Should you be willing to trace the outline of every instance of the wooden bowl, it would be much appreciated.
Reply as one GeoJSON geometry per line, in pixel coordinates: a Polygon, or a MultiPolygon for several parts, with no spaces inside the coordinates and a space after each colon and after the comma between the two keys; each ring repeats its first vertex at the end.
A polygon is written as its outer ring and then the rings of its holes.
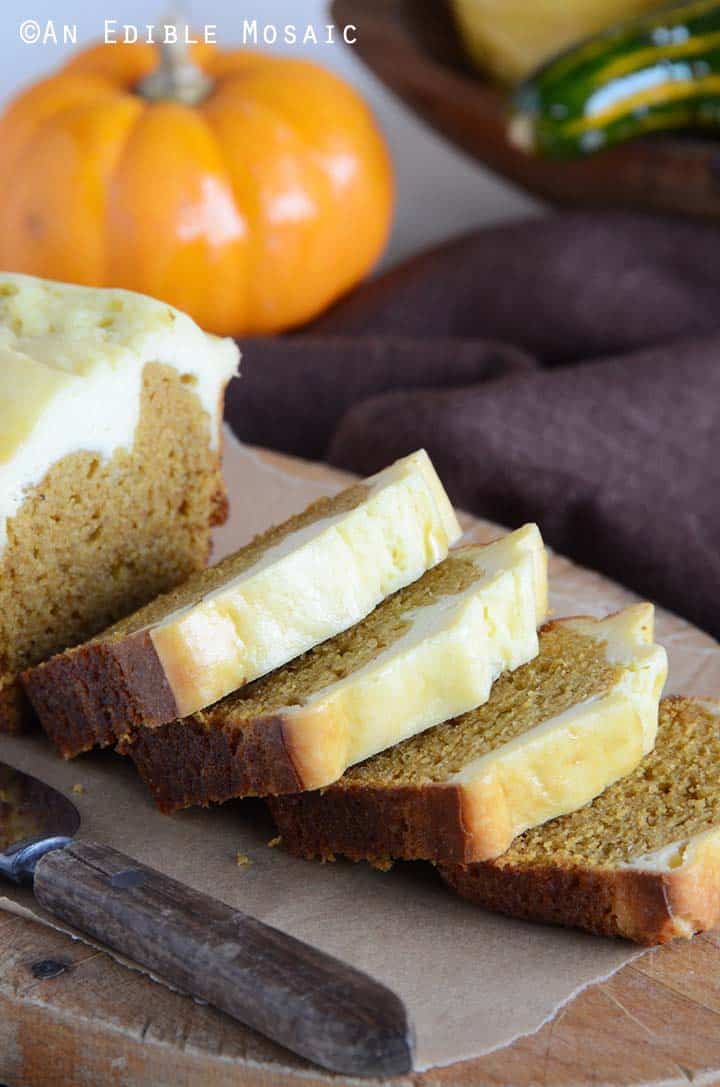
{"type": "Polygon", "coordinates": [[[506,138],[508,93],[482,78],[467,61],[451,15],[444,0],[334,0],[331,11],[337,25],[356,24],[358,41],[351,48],[383,82],[441,134],[476,157],[490,169],[533,194],[557,204],[579,207],[620,207],[697,216],[720,216],[720,141],[691,134],[643,137],[584,159],[561,162],[530,156],[510,145],[506,138]]]}

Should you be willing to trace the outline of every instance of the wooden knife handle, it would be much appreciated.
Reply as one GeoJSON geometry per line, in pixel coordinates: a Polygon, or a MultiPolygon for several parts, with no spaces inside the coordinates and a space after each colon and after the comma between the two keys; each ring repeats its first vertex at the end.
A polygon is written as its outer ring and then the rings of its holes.
{"type": "Polygon", "coordinates": [[[331,1070],[347,1074],[385,1076],[407,1073],[412,1067],[412,1034],[403,1004],[394,993],[365,974],[202,893],[197,892],[105,846],[77,840],[42,857],[35,870],[34,891],[38,902],[54,915],[140,964],[180,989],[205,1000],[291,1050],[331,1070]]]}

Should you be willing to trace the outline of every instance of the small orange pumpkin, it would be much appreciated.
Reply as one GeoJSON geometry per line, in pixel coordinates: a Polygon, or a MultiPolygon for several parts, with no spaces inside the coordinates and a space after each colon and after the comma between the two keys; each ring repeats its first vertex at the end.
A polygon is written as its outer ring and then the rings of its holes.
{"type": "Polygon", "coordinates": [[[77,55],[63,70],[19,95],[0,119],[0,268],[89,285],[123,287],[156,296],[190,313],[206,329],[221,334],[271,333],[311,319],[362,278],[380,255],[388,234],[392,210],[392,174],[387,150],[370,114],[358,94],[331,73],[308,62],[246,50],[222,51],[206,45],[192,46],[188,55],[163,46],[161,66],[153,44],[99,44],[77,55]]]}

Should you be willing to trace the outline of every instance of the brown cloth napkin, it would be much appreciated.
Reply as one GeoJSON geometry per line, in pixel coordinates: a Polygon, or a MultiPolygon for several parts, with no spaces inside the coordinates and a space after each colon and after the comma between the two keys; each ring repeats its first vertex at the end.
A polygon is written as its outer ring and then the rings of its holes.
{"type": "Polygon", "coordinates": [[[239,438],[367,474],[422,445],[428,450],[456,505],[512,526],[527,520],[538,520],[548,544],[720,635],[720,230],[709,224],[631,215],[571,213],[480,231],[415,258],[361,288],[298,335],[244,342],[243,377],[229,389],[227,416],[239,438]]]}

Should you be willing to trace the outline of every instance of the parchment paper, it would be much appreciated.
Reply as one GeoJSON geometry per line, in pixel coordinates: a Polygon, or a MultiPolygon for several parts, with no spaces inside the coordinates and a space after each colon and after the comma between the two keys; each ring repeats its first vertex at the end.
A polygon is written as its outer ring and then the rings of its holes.
{"type": "MultiPolygon", "coordinates": [[[[417,1029],[417,1069],[473,1058],[509,1043],[519,1035],[534,1032],[583,987],[606,977],[641,953],[630,944],[493,916],[451,896],[428,865],[397,865],[389,874],[346,862],[324,865],[296,860],[267,844],[275,832],[261,802],[234,802],[209,810],[190,810],[168,818],[157,812],[128,761],[110,752],[96,752],[67,764],[58,759],[44,737],[0,737],[0,758],[70,794],[73,784],[83,785],[83,793],[71,796],[82,814],[82,836],[108,843],[138,859],[347,960],[393,987],[406,1002],[417,1029]],[[239,868],[236,854],[247,855],[252,863],[239,868]]],[[[339,474],[302,464],[281,471],[227,435],[226,470],[233,512],[229,523],[217,532],[215,559],[238,546],[260,529],[304,507],[313,498],[336,489],[339,474]]],[[[672,675],[667,689],[705,695],[720,693],[720,646],[676,617],[659,613],[658,635],[670,652],[672,675]]],[[[634,599],[628,592],[555,556],[551,566],[554,583],[553,605],[556,614],[604,613],[634,599]]],[[[48,922],[26,893],[3,890],[0,909],[30,909],[38,919],[48,922]]],[[[467,519],[473,539],[497,536],[496,526],[467,519]]]]}

